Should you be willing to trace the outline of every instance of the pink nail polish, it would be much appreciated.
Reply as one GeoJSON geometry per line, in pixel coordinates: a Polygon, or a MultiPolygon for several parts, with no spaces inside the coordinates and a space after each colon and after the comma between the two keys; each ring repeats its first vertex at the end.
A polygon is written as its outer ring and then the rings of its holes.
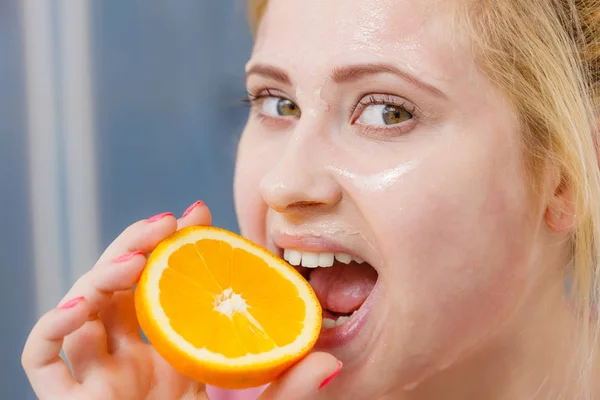
{"type": "Polygon", "coordinates": [[[79,296],[65,303],[59,307],[59,309],[66,310],[66,309],[70,309],[74,307],[81,302],[84,298],[83,296],[79,296]]]}
{"type": "Polygon", "coordinates": [[[206,204],[202,201],[197,201],[188,207],[184,213],[183,212],[182,218],[184,218],[187,216],[197,207],[206,204]]]}
{"type": "Polygon", "coordinates": [[[140,251],[135,251],[133,252],[127,253],[120,256],[112,260],[114,261],[112,262],[119,263],[125,262],[130,260],[134,257],[138,255],[143,255],[144,253],[140,251]]]}
{"type": "Polygon", "coordinates": [[[343,363],[342,362],[338,360],[338,369],[331,375],[322,382],[319,387],[318,390],[320,390],[322,389],[330,383],[334,378],[338,376],[342,369],[343,365],[343,363]]]}
{"type": "Polygon", "coordinates": [[[168,216],[172,216],[174,215],[170,212],[166,212],[154,216],[148,219],[147,220],[148,223],[151,223],[159,221],[168,216]]]}

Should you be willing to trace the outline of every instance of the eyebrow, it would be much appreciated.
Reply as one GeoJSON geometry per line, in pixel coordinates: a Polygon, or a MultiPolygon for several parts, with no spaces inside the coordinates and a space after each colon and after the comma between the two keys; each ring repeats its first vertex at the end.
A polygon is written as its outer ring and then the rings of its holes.
{"type": "Polygon", "coordinates": [[[335,68],[331,76],[334,82],[339,83],[337,84],[352,82],[369,76],[386,73],[396,75],[405,80],[415,85],[440,97],[446,97],[444,93],[435,87],[402,70],[391,64],[383,63],[374,63],[372,64],[364,64],[345,66],[335,68]]]}
{"type": "MultiPolygon", "coordinates": [[[[386,73],[396,75],[422,89],[430,92],[439,97],[447,97],[442,91],[433,86],[402,70],[391,64],[383,63],[372,63],[368,64],[363,64],[335,67],[330,77],[334,82],[340,84],[352,82],[362,79],[369,76],[386,73]]],[[[252,75],[257,75],[274,80],[282,84],[291,86],[292,82],[286,71],[278,67],[265,64],[254,64],[248,70],[246,74],[246,81],[252,75]]]]}
{"type": "Polygon", "coordinates": [[[288,74],[282,69],[274,66],[263,64],[256,64],[251,66],[246,73],[246,81],[252,74],[257,75],[274,80],[282,84],[291,86],[291,80],[288,74]]]}

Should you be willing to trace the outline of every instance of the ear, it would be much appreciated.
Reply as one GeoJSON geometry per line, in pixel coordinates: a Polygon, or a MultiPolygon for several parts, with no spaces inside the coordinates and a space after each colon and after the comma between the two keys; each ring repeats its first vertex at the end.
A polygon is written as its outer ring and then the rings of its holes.
{"type": "Polygon", "coordinates": [[[549,189],[553,189],[548,199],[545,215],[545,220],[548,227],[553,231],[557,233],[563,233],[571,231],[575,224],[575,211],[574,207],[572,186],[559,168],[553,168],[548,181],[549,185],[549,189]]]}

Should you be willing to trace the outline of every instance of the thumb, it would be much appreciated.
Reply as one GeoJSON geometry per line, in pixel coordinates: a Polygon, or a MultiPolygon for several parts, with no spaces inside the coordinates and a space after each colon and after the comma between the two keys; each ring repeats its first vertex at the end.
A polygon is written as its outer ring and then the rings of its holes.
{"type": "Polygon", "coordinates": [[[316,352],[310,354],[284,374],[275,382],[271,384],[258,400],[290,400],[313,399],[315,395],[337,376],[341,371],[343,363],[330,354],[320,352],[316,352]]]}

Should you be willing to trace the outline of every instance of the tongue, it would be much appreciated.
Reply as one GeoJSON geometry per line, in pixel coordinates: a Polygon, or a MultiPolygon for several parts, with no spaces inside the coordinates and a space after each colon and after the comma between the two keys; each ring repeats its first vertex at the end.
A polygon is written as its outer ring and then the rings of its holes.
{"type": "Polygon", "coordinates": [[[354,261],[347,265],[335,262],[333,266],[328,268],[318,268],[311,272],[309,281],[315,292],[323,308],[334,313],[345,314],[351,313],[358,309],[364,302],[372,290],[377,280],[378,275],[376,271],[366,263],[359,264],[354,261]]]}

